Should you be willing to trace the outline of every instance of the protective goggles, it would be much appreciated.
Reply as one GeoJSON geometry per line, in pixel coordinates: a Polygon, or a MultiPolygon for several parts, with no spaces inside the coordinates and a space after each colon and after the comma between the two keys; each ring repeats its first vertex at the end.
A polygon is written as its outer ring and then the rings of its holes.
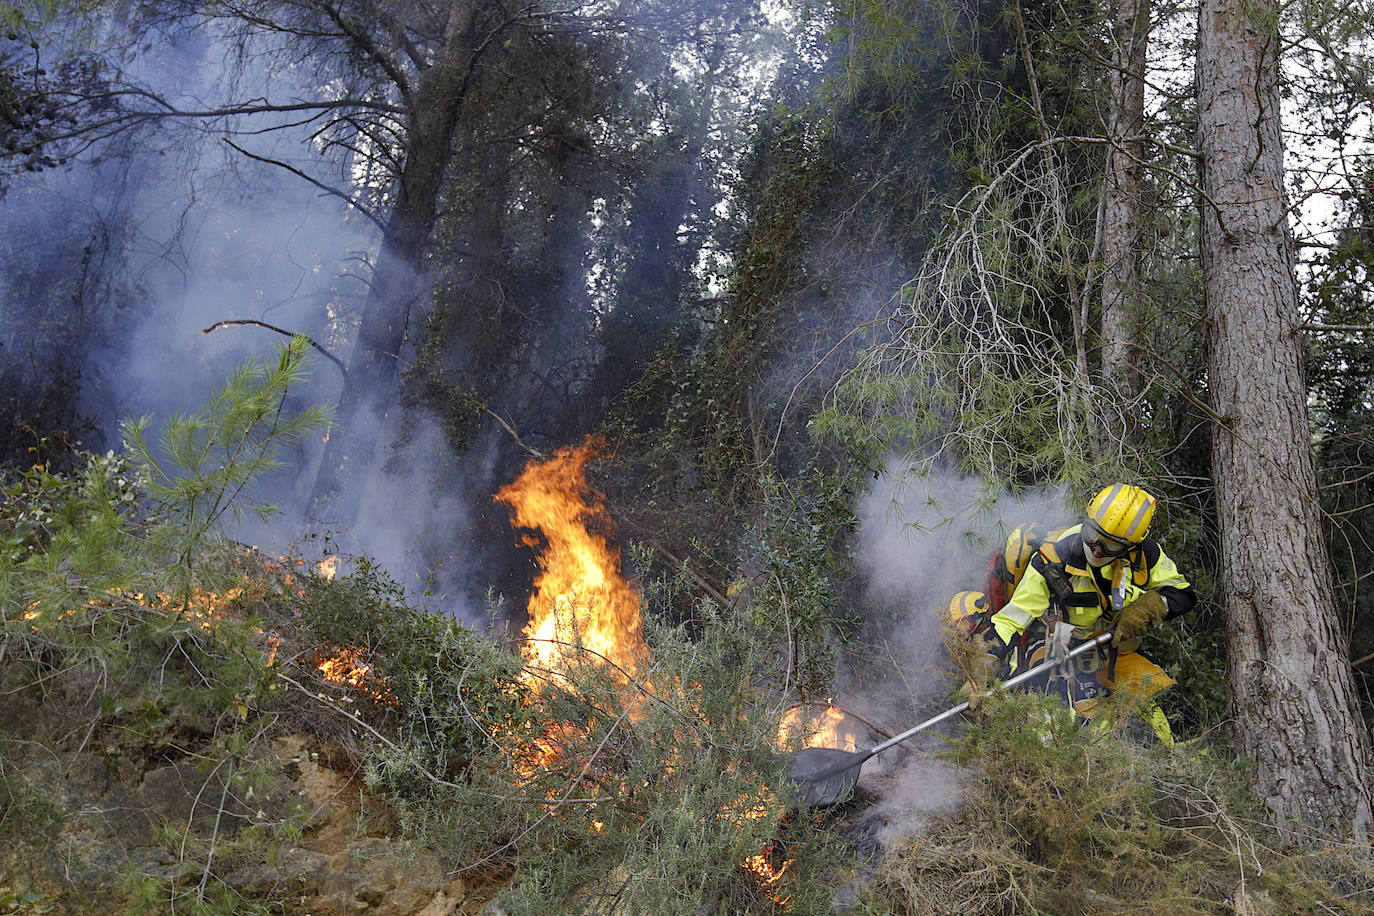
{"type": "Polygon", "coordinates": [[[1084,530],[1083,542],[1086,549],[1092,551],[1097,558],[1116,558],[1123,557],[1138,545],[1106,533],[1094,521],[1090,520],[1084,524],[1084,530]]]}

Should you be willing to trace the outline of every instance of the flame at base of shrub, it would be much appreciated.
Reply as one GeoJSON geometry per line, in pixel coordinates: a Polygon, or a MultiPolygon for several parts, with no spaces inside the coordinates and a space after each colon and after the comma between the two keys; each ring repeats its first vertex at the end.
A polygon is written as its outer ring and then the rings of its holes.
{"type": "MultiPolygon", "coordinates": [[[[611,541],[613,527],[602,496],[589,486],[585,473],[586,462],[600,454],[600,445],[590,438],[578,447],[562,448],[546,461],[531,460],[517,479],[497,492],[494,499],[510,507],[512,526],[530,532],[521,536],[523,543],[539,551],[522,650],[527,666],[526,683],[536,695],[552,686],[560,690],[568,685],[566,674],[583,665],[605,665],[625,687],[623,725],[633,729],[644,696],[633,681],[648,657],[639,614],[640,595],[621,572],[619,548],[611,541]]],[[[594,834],[603,834],[609,813],[597,809],[642,787],[625,785],[618,773],[614,750],[598,746],[587,754],[585,746],[591,726],[569,722],[551,722],[511,751],[523,785],[532,786],[544,772],[561,771],[591,798],[575,799],[564,793],[546,791],[541,801],[550,816],[563,816],[564,810],[577,810],[594,834]]],[[[784,844],[773,841],[757,854],[746,857],[739,865],[773,902],[786,909],[791,865],[784,844]]],[[[734,823],[766,817],[778,807],[759,798],[743,798],[719,811],[715,817],[734,823]]]]}
{"type": "Polygon", "coordinates": [[[760,852],[746,858],[741,864],[741,868],[753,876],[772,902],[784,909],[789,909],[792,896],[785,883],[790,876],[790,871],[795,862],[794,858],[789,856],[787,846],[779,840],[772,840],[760,852]]]}
{"type": "Polygon", "coordinates": [[[580,446],[560,449],[548,461],[530,461],[518,479],[497,491],[494,499],[510,507],[512,526],[532,533],[521,535],[522,543],[539,550],[534,588],[528,603],[528,620],[522,652],[531,665],[550,673],[571,662],[578,646],[632,677],[647,652],[642,635],[638,592],[622,575],[619,549],[608,540],[613,527],[601,494],[590,487],[585,474],[586,462],[600,454],[598,443],[589,439],[580,446]]]}
{"type": "Polygon", "coordinates": [[[852,752],[858,751],[860,724],[852,714],[836,705],[799,704],[786,710],[780,722],[776,746],[781,750],[808,748],[832,748],[852,752]]]}

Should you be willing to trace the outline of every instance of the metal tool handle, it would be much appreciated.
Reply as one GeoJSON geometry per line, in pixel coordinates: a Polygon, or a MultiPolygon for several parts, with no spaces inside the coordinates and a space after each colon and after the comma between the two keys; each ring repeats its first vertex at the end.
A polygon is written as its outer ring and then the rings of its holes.
{"type": "MultiPolygon", "coordinates": [[[[1108,632],[1103,633],[1072,649],[1063,658],[1042,664],[1001,682],[1002,687],[1013,687],[1025,682],[1041,674],[1059,667],[1068,661],[1109,642],[1114,634],[1108,632]]],[[[945,711],[873,747],[866,752],[864,759],[877,754],[903,741],[921,731],[964,712],[970,708],[970,703],[966,701],[955,707],[945,711]]]]}

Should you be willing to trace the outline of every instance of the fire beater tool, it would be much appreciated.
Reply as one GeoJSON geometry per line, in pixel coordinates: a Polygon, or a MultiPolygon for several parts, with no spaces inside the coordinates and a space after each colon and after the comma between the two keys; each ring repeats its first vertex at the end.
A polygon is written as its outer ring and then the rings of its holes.
{"type": "MultiPolygon", "coordinates": [[[[867,750],[851,752],[833,748],[806,748],[795,756],[790,779],[800,787],[805,787],[804,807],[819,807],[833,804],[848,796],[857,782],[862,764],[875,755],[889,749],[926,729],[967,711],[971,704],[965,701],[867,750]]],[[[1113,635],[1109,632],[1101,634],[1074,648],[1059,659],[1046,662],[1002,682],[1002,687],[1014,687],[1056,668],[1073,659],[1109,642],[1113,635]]]]}

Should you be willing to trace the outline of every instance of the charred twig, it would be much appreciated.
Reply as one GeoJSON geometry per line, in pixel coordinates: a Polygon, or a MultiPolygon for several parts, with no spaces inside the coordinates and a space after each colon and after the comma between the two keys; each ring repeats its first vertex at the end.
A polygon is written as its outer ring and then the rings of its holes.
{"type": "Polygon", "coordinates": [[[262,327],[288,337],[301,337],[312,347],[336,365],[347,379],[348,373],[347,368],[341,361],[325,348],[309,336],[277,327],[259,320],[249,319],[220,320],[209,327],[202,330],[201,334],[208,334],[222,327],[236,325],[252,325],[262,327]]]}

